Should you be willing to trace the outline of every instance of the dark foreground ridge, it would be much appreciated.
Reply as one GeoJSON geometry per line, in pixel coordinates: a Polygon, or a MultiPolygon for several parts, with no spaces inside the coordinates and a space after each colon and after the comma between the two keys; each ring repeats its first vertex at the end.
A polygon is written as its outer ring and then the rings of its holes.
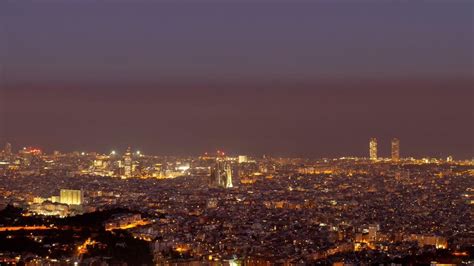
{"type": "Polygon", "coordinates": [[[122,208],[118,208],[65,218],[33,216],[23,216],[22,209],[9,205],[0,212],[0,223],[2,230],[0,234],[0,262],[16,262],[16,258],[19,257],[18,265],[37,262],[41,264],[60,262],[72,264],[79,261],[83,261],[84,265],[90,265],[94,262],[105,262],[112,265],[122,263],[130,265],[153,265],[152,258],[148,242],[135,238],[125,230],[106,231],[104,226],[105,222],[115,216],[136,213],[122,208]]]}

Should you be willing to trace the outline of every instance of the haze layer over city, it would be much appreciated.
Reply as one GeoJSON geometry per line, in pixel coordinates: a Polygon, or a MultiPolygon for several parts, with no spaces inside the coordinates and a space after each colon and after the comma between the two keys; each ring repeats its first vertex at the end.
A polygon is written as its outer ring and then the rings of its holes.
{"type": "Polygon", "coordinates": [[[390,2],[386,1],[215,1],[211,0],[181,1],[1,1],[0,6],[0,264],[17,265],[474,265],[474,229],[472,223],[474,196],[473,122],[474,70],[473,1],[390,2]]]}

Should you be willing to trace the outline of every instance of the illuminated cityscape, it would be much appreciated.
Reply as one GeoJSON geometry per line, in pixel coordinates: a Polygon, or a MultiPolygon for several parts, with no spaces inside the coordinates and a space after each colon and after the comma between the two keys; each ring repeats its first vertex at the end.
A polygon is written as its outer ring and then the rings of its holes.
{"type": "Polygon", "coordinates": [[[50,1],[0,0],[0,266],[287,266],[330,265],[335,266],[474,265],[474,69],[473,0],[437,1],[390,1],[250,0],[164,0],[50,1]]]}
{"type": "Polygon", "coordinates": [[[151,155],[134,152],[129,146],[122,155],[116,151],[104,154],[94,152],[48,153],[33,147],[21,149],[18,153],[10,151],[12,145],[7,145],[0,157],[0,174],[4,182],[0,189],[0,203],[4,217],[0,229],[1,238],[8,243],[13,239],[36,245],[38,253],[26,256],[20,252],[1,253],[0,261],[13,263],[21,259],[36,263],[111,263],[110,253],[120,258],[109,246],[124,243],[140,248],[141,259],[125,251],[128,257],[122,259],[132,265],[136,262],[161,265],[173,263],[226,265],[230,264],[257,265],[349,262],[354,264],[375,263],[407,263],[414,260],[420,262],[437,258],[454,263],[468,262],[471,257],[472,239],[469,209],[474,205],[474,189],[464,184],[472,183],[474,164],[473,160],[457,161],[447,158],[398,158],[399,140],[395,139],[392,143],[391,157],[378,159],[349,157],[331,159],[231,156],[219,151],[214,154],[180,157],[151,155]],[[70,233],[68,223],[75,223],[67,217],[89,217],[87,222],[74,225],[78,228],[77,239],[66,242],[48,235],[66,235],[70,233]],[[116,234],[122,230],[131,236],[130,241],[123,238],[104,240],[96,234],[116,234]],[[22,214],[13,222],[8,220],[17,210],[22,214]],[[41,250],[50,246],[47,257],[41,250]],[[90,230],[100,232],[89,235],[90,230]]]}

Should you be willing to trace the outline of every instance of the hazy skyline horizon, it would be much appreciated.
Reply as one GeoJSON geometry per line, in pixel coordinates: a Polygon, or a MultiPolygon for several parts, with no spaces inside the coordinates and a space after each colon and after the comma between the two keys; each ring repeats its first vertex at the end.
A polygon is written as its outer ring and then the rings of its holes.
{"type": "Polygon", "coordinates": [[[224,90],[217,84],[193,90],[184,88],[162,89],[143,88],[132,90],[124,88],[80,89],[53,88],[4,90],[3,94],[8,101],[4,102],[3,120],[5,127],[1,130],[0,141],[8,141],[23,146],[39,146],[49,150],[106,152],[113,149],[122,150],[130,146],[149,154],[166,155],[195,155],[220,149],[234,154],[263,155],[261,154],[315,157],[367,156],[369,137],[377,137],[381,156],[389,155],[391,138],[396,137],[400,139],[402,157],[445,157],[452,154],[455,158],[472,159],[470,102],[472,97],[471,82],[447,81],[409,83],[403,82],[358,82],[336,81],[290,88],[259,86],[224,90]],[[29,134],[32,127],[35,134],[29,134]]]}
{"type": "MultiPolygon", "coordinates": [[[[213,150],[209,149],[202,152],[179,153],[147,152],[146,148],[142,149],[142,148],[130,145],[112,145],[111,149],[91,150],[78,149],[74,150],[69,149],[63,150],[55,148],[50,148],[55,145],[22,145],[19,143],[12,143],[7,140],[1,144],[3,144],[2,150],[6,143],[11,144],[14,152],[18,152],[26,148],[31,148],[40,149],[43,154],[52,154],[57,151],[63,154],[78,152],[88,154],[95,153],[99,155],[109,155],[112,151],[119,156],[123,156],[129,147],[133,153],[138,151],[143,155],[149,156],[168,157],[190,157],[207,155],[214,156],[219,152],[224,152],[225,155],[230,157],[247,156],[251,158],[261,158],[264,156],[276,158],[296,158],[313,160],[324,159],[355,158],[364,158],[369,159],[369,147],[368,145],[370,138],[366,140],[366,151],[355,154],[351,153],[328,156],[309,154],[311,155],[294,152],[279,152],[273,153],[257,152],[259,153],[251,152],[252,153],[230,151],[219,148],[213,150]]],[[[454,161],[466,161],[473,160],[474,157],[457,157],[452,154],[442,154],[438,152],[432,152],[430,153],[413,155],[415,154],[405,155],[401,154],[400,158],[405,159],[413,158],[418,159],[431,158],[445,160],[449,157],[452,157],[454,161]]],[[[375,137],[378,143],[378,158],[381,160],[391,160],[391,139],[388,139],[380,144],[380,139],[375,137]],[[385,147],[380,147],[381,144],[385,147]]]]}
{"type": "Polygon", "coordinates": [[[472,34],[472,11],[474,4],[469,1],[409,3],[371,3],[363,1],[354,3],[315,1],[242,2],[186,1],[80,1],[2,1],[0,5],[0,143],[10,142],[16,146],[39,146],[50,150],[107,151],[132,146],[147,153],[185,155],[221,149],[237,154],[267,154],[313,157],[367,156],[369,137],[379,138],[380,155],[389,155],[391,137],[400,138],[402,156],[427,156],[471,159],[474,155],[473,137],[474,38],[472,34]]]}

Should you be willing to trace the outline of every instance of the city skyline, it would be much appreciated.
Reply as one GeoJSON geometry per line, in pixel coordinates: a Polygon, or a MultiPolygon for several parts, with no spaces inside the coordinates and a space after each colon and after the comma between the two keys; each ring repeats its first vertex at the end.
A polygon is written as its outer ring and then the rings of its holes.
{"type": "MultiPolygon", "coordinates": [[[[395,136],[403,140],[405,154],[417,157],[427,156],[473,158],[472,100],[474,83],[470,2],[442,3],[311,3],[303,1],[271,3],[232,2],[227,4],[205,1],[176,3],[148,1],[130,4],[126,1],[33,3],[1,1],[0,8],[6,15],[0,17],[3,26],[0,30],[0,142],[8,142],[42,147],[48,150],[99,150],[122,149],[129,145],[157,154],[194,154],[217,149],[231,150],[240,153],[317,157],[364,156],[367,137],[374,136],[384,142],[395,136]]],[[[381,147],[380,154],[390,154],[389,148],[381,147]]]]}
{"type": "MultiPolygon", "coordinates": [[[[369,139],[369,149],[365,156],[355,156],[350,154],[346,154],[338,157],[329,157],[325,156],[317,157],[299,157],[271,154],[267,153],[255,154],[243,152],[227,151],[220,149],[208,150],[195,154],[165,154],[145,153],[149,156],[193,156],[222,155],[234,156],[239,160],[246,160],[247,156],[256,157],[274,156],[279,157],[317,159],[334,159],[348,157],[363,158],[367,158],[374,161],[381,159],[388,159],[394,162],[398,162],[400,159],[407,158],[430,158],[437,159],[454,158],[452,154],[448,155],[444,157],[440,156],[421,156],[417,157],[409,155],[403,156],[400,152],[400,140],[397,138],[392,138],[388,144],[390,147],[388,154],[380,154],[379,151],[378,139],[373,137],[369,139]]],[[[20,146],[15,150],[10,142],[5,142],[2,152],[7,155],[30,150],[37,151],[44,154],[67,153],[92,154],[99,154],[113,156],[123,156],[125,165],[125,176],[129,176],[128,172],[130,172],[130,161],[133,156],[141,156],[145,155],[142,149],[137,147],[132,148],[130,145],[126,145],[122,151],[119,149],[111,149],[107,151],[93,150],[76,150],[72,151],[56,150],[46,150],[42,147],[36,146],[20,146]]],[[[455,158],[458,160],[471,160],[474,158],[455,158]]],[[[386,150],[384,146],[387,143],[382,143],[383,150],[386,150]]]]}

